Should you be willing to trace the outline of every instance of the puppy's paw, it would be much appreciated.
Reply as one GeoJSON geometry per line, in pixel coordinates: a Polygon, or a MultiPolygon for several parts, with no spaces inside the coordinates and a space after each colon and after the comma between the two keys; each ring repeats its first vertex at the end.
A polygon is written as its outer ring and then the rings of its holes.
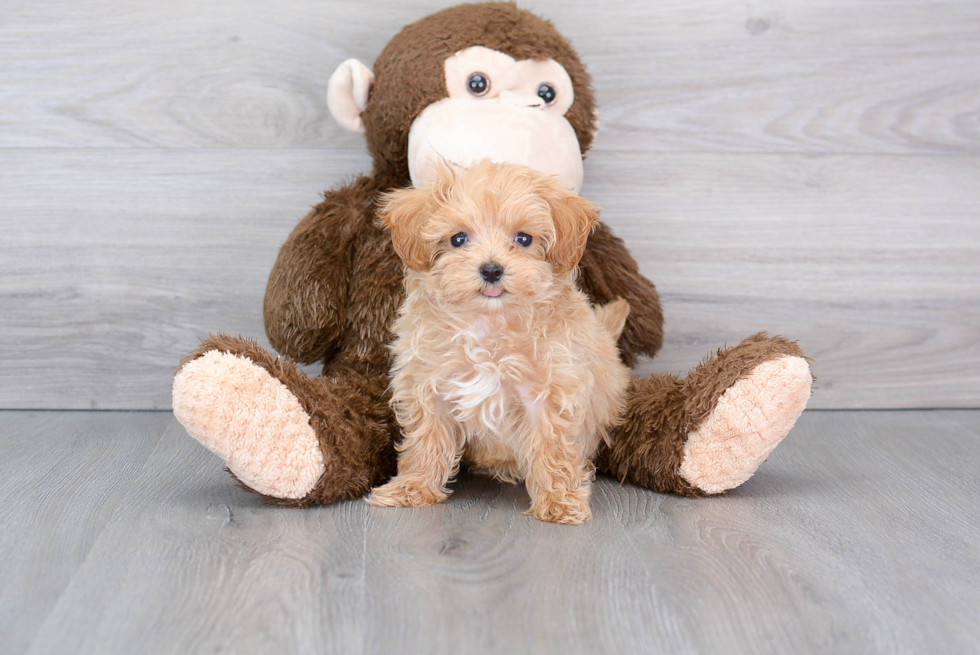
{"type": "Polygon", "coordinates": [[[442,489],[436,487],[417,477],[396,476],[389,482],[373,490],[366,501],[371,505],[382,507],[418,507],[431,505],[445,501],[448,496],[442,489]]]}
{"type": "Polygon", "coordinates": [[[527,513],[541,521],[575,525],[584,523],[591,519],[591,512],[588,502],[588,498],[576,493],[569,493],[550,493],[535,499],[527,513]]]}

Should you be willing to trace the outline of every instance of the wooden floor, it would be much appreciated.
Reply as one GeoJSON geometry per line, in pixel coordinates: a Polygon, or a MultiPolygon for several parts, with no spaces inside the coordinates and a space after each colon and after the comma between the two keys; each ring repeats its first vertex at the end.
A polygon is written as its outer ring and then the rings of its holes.
{"type": "Polygon", "coordinates": [[[541,524],[523,515],[528,500],[523,489],[475,477],[462,479],[447,504],[419,510],[373,509],[360,500],[303,510],[267,506],[235,487],[213,456],[188,437],[168,412],[0,412],[0,653],[308,652],[381,653],[561,652],[956,653],[980,650],[980,411],[807,412],[789,438],[748,484],[725,497],[694,500],[661,495],[601,479],[596,486],[593,522],[580,528],[541,524]]]}

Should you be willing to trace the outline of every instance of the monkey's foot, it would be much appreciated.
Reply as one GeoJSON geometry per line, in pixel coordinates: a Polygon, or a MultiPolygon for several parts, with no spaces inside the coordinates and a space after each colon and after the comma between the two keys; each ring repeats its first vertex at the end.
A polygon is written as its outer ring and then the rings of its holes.
{"type": "Polygon", "coordinates": [[[678,472],[684,480],[706,494],[717,494],[738,486],[750,478],[760,465],[792,428],[805,407],[810,395],[812,379],[808,363],[803,357],[786,355],[760,363],[747,375],[737,380],[722,394],[714,408],[698,428],[688,435],[683,450],[683,458],[678,472]]]}
{"type": "Polygon", "coordinates": [[[300,499],[306,497],[316,486],[325,470],[324,458],[309,417],[297,398],[284,383],[247,357],[217,350],[210,350],[184,364],[175,377],[173,385],[173,408],[175,416],[191,436],[224,461],[230,471],[242,482],[259,493],[281,499],[300,499]]]}

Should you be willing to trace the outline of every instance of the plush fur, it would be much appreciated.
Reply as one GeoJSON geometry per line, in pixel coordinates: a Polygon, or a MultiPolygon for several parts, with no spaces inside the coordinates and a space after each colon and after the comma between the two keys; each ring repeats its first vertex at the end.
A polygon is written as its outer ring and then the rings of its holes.
{"type": "Polygon", "coordinates": [[[394,325],[393,406],[403,433],[396,477],[372,492],[368,502],[381,506],[418,506],[444,501],[461,456],[475,468],[507,481],[525,481],[531,498],[530,514],[546,522],[581,523],[591,516],[588,504],[595,451],[620,417],[629,375],[614,346],[628,314],[628,304],[620,299],[596,314],[575,284],[575,270],[598,214],[590,202],[563,189],[558,180],[524,167],[483,161],[464,172],[443,168],[440,179],[428,187],[392,192],[382,205],[381,216],[392,231],[393,244],[406,265],[406,297],[394,325]],[[481,267],[498,266],[500,279],[482,277],[481,267]],[[454,235],[466,235],[460,246],[450,244],[454,235]],[[525,246],[516,241],[519,237],[531,239],[525,246]]]}
{"type": "Polygon", "coordinates": [[[389,43],[374,63],[373,70],[376,77],[369,104],[361,116],[366,129],[367,143],[375,163],[374,177],[390,187],[406,186],[408,179],[407,144],[411,123],[430,104],[447,96],[443,66],[444,60],[458,51],[477,45],[500,51],[518,60],[552,58],[565,68],[572,80],[576,100],[565,115],[575,130],[583,154],[589,150],[597,128],[596,110],[589,76],[571,45],[549,22],[511,3],[490,2],[454,6],[431,15],[402,29],[389,43]]]}
{"type": "MultiPolygon", "coordinates": [[[[242,385],[239,393],[227,393],[228,371],[239,370],[245,379],[260,380],[265,373],[282,384],[305,412],[319,448],[323,473],[302,496],[302,483],[289,487],[288,496],[272,494],[271,502],[300,506],[360,496],[394,474],[400,430],[389,405],[390,327],[404,296],[402,264],[374,212],[381,193],[408,185],[407,134],[412,121],[422,109],[446,96],[442,60],[446,54],[475,45],[492,47],[519,58],[553,57],[566,68],[574,84],[574,102],[567,114],[585,154],[595,133],[594,102],[588,75],[567,41],[547,22],[507,2],[452,7],[408,26],[391,41],[375,62],[376,82],[362,116],[374,171],[331,191],[297,226],[282,247],[270,277],[265,300],[265,323],[270,342],[285,358],[277,359],[250,340],[220,335],[208,338],[184,360],[182,367],[215,351],[241,360],[233,366],[197,367],[175,381],[174,411],[193,436],[224,458],[232,451],[242,479],[270,491],[256,480],[308,480],[312,476],[305,457],[277,457],[275,453],[310,450],[287,443],[304,431],[260,429],[280,424],[280,406],[266,398],[278,386],[268,383],[242,385]],[[323,362],[323,374],[312,379],[298,371],[294,362],[323,362]],[[242,471],[246,463],[274,463],[270,471],[242,471]],[[225,414],[252,418],[225,424],[212,418],[225,414]]],[[[718,486],[703,488],[680,472],[703,471],[711,462],[684,461],[707,452],[704,448],[684,450],[689,436],[706,423],[729,388],[766,362],[786,356],[802,357],[797,344],[760,334],[707,360],[684,379],[659,375],[630,381],[623,424],[614,431],[611,448],[601,446],[596,461],[599,469],[624,480],[660,491],[694,495],[719,492],[718,486]]],[[[628,366],[659,351],[663,340],[663,315],[656,289],[640,273],[625,244],[600,222],[587,240],[577,284],[595,306],[623,298],[631,311],[617,345],[622,361],[628,366]]],[[[798,403],[779,403],[771,425],[752,425],[768,449],[776,444],[801,408],[798,403]]],[[[726,418],[699,433],[700,444],[729,439],[758,441],[755,436],[730,431],[726,418]]],[[[727,464],[731,480],[756,470],[759,448],[745,448],[746,457],[727,464]]],[[[771,402],[768,386],[745,386],[739,396],[740,406],[771,402]]],[[[806,366],[795,366],[792,393],[809,374],[806,366]]]]}
{"type": "MultiPolygon", "coordinates": [[[[598,466],[621,480],[658,491],[696,497],[721,492],[699,488],[680,474],[688,437],[709,419],[723,395],[739,381],[750,376],[763,364],[785,357],[806,361],[797,343],[778,336],[772,338],[765,333],[758,333],[747,338],[735,347],[722,349],[689,372],[685,378],[669,375],[659,375],[632,379],[624,421],[611,447],[600,454],[598,466]],[[651,440],[650,434],[660,437],[651,440]]],[[[804,373],[796,384],[804,383],[808,390],[812,379],[808,367],[802,366],[804,373]]],[[[783,431],[767,433],[773,448],[786,435],[783,431]]],[[[720,441],[733,437],[725,431],[711,436],[720,441]]],[[[751,476],[759,462],[743,463],[751,476]]],[[[772,400],[772,395],[755,398],[759,402],[772,400]]],[[[803,411],[800,407],[794,414],[794,419],[803,411]]]]}
{"type": "Polygon", "coordinates": [[[720,493],[743,484],[793,427],[798,416],[803,410],[811,392],[811,378],[806,360],[795,356],[784,356],[765,361],[753,369],[751,374],[738,380],[724,392],[704,421],[688,435],[679,472],[681,476],[694,487],[705,493],[720,493]]]}
{"type": "MultiPolygon", "coordinates": [[[[266,423],[275,420],[274,416],[256,411],[255,405],[262,402],[261,398],[248,395],[257,388],[251,384],[247,390],[224,379],[210,380],[205,384],[190,385],[196,380],[183,378],[181,374],[188,365],[214,352],[232,354],[279,381],[291,392],[307,415],[318,441],[324,471],[300,499],[270,494],[268,502],[302,507],[362,496],[373,486],[393,475],[396,469],[396,455],[393,445],[400,434],[389,407],[388,370],[374,371],[365,366],[348,366],[339,362],[326,368],[322,377],[310,378],[299,370],[291,359],[274,357],[250,339],[217,335],[208,337],[182,362],[175,379],[178,392],[174,397],[175,416],[187,427],[198,421],[197,414],[211,415],[226,410],[219,397],[211,406],[190,405],[185,402],[186,397],[200,394],[202,388],[228,394],[228,384],[237,386],[237,396],[231,407],[240,412],[250,411],[259,422],[266,423]]],[[[271,451],[289,447],[290,434],[274,430],[260,443],[250,442],[252,459],[265,456],[260,449],[271,451]]],[[[308,473],[305,462],[295,459],[292,466],[275,474],[280,478],[301,479],[308,473]]],[[[207,434],[207,442],[198,431],[189,432],[206,446],[216,451],[214,444],[221,436],[217,431],[207,434]]],[[[236,476],[246,489],[257,491],[245,480],[236,476]]],[[[245,436],[235,439],[244,446],[245,436]]],[[[224,432],[235,427],[229,423],[224,432]]],[[[240,428],[236,435],[245,435],[240,428]]]]}
{"type": "Polygon", "coordinates": [[[325,467],[314,430],[310,424],[309,416],[294,394],[279,380],[247,358],[212,350],[184,365],[175,377],[173,391],[176,416],[190,434],[222,458],[230,471],[250,487],[266,495],[288,499],[303,498],[324,473],[325,467]],[[201,411],[202,407],[214,408],[218,411],[201,411]]]}

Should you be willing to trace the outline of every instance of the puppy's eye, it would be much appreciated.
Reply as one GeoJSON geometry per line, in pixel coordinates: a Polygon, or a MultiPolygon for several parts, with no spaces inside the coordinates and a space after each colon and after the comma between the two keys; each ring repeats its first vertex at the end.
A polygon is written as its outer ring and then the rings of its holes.
{"type": "Polygon", "coordinates": [[[465,244],[469,237],[464,232],[460,232],[451,237],[450,242],[452,246],[457,248],[465,244]]]}
{"type": "Polygon", "coordinates": [[[467,77],[466,86],[470,94],[479,97],[485,95],[488,91],[490,87],[490,80],[484,73],[476,72],[467,77]]]}
{"type": "Polygon", "coordinates": [[[519,232],[515,237],[515,243],[520,246],[525,247],[530,246],[533,240],[532,236],[522,232],[519,232]]]}

